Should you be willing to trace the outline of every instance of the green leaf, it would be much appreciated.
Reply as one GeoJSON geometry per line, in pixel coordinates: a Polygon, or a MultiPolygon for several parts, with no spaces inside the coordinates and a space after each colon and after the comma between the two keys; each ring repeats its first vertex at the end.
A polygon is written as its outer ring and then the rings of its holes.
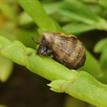
{"type": "Polygon", "coordinates": [[[21,5],[32,18],[33,20],[38,26],[41,30],[42,31],[46,31],[44,32],[49,31],[54,31],[58,32],[60,30],[61,32],[61,29],[58,24],[47,15],[44,9],[41,5],[38,0],[31,0],[33,1],[27,0],[19,0],[20,5],[21,5]],[[35,11],[34,10],[36,10],[36,14],[35,11]]]}
{"type": "Polygon", "coordinates": [[[63,28],[65,32],[69,33],[78,34],[76,33],[81,33],[95,29],[94,27],[87,24],[81,23],[71,23],[64,25],[63,28]]]}
{"type": "Polygon", "coordinates": [[[104,39],[99,41],[96,45],[94,49],[95,52],[99,53],[103,52],[103,51],[107,46],[107,38],[104,39]]]}
{"type": "Polygon", "coordinates": [[[37,44],[36,41],[40,41],[39,40],[40,37],[38,36],[39,34],[34,30],[29,31],[31,30],[19,29],[17,29],[16,35],[16,39],[20,41],[25,45],[33,48],[36,48],[37,44]]]}
{"type": "MultiPolygon", "coordinates": [[[[103,53],[101,54],[101,57],[100,57],[100,64],[101,64],[101,66],[104,71],[107,71],[107,48],[105,50],[103,50],[103,53]]],[[[106,46],[107,47],[107,46],[106,46]]]]}
{"type": "Polygon", "coordinates": [[[103,77],[103,73],[99,63],[87,50],[86,55],[86,60],[85,65],[80,69],[82,69],[93,75],[95,77],[101,80],[103,77]]]}
{"type": "MultiPolygon", "coordinates": [[[[98,22],[102,19],[100,17],[93,12],[84,4],[78,0],[65,0],[65,2],[63,6],[64,9],[69,11],[73,14],[75,14],[75,16],[79,16],[81,19],[80,18],[80,22],[82,18],[83,20],[83,21],[92,24],[90,23],[97,22],[98,22]]],[[[79,18],[78,19],[79,21],[79,18]]]]}
{"type": "Polygon", "coordinates": [[[103,30],[107,30],[107,21],[103,18],[96,14],[95,12],[91,11],[91,9],[87,6],[78,0],[65,0],[65,2],[63,4],[61,9],[59,10],[61,14],[65,15],[66,17],[70,17],[70,18],[75,20],[78,21],[85,23],[94,27],[94,28],[102,30],[103,28],[103,30]]]}
{"type": "Polygon", "coordinates": [[[26,13],[24,12],[22,12],[18,18],[19,22],[19,25],[25,25],[33,22],[32,18],[26,13]]]}
{"type": "Polygon", "coordinates": [[[54,2],[56,3],[51,3],[45,4],[43,5],[45,10],[48,14],[52,16],[52,18],[58,21],[58,22],[62,22],[62,23],[66,22],[70,22],[71,20],[71,18],[69,18],[59,13],[61,12],[59,10],[62,4],[62,2],[54,2]]]}
{"type": "Polygon", "coordinates": [[[11,61],[8,59],[4,57],[0,56],[0,81],[5,82],[10,76],[12,72],[13,65],[12,61],[11,61]]]}
{"type": "Polygon", "coordinates": [[[98,3],[102,6],[107,9],[107,0],[98,0],[98,3]]]}
{"type": "Polygon", "coordinates": [[[57,12],[60,7],[62,3],[63,2],[55,2],[53,3],[43,4],[43,6],[45,10],[48,14],[52,14],[57,12]]]}
{"type": "Polygon", "coordinates": [[[100,59],[100,63],[103,70],[106,71],[107,71],[107,38],[106,38],[102,40],[97,43],[95,47],[94,51],[98,53],[101,53],[100,59]]]}

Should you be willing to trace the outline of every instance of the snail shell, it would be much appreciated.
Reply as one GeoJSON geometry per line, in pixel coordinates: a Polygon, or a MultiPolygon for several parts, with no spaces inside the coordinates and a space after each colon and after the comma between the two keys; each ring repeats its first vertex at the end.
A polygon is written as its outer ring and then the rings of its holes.
{"type": "Polygon", "coordinates": [[[47,32],[49,33],[44,33],[42,34],[42,38],[38,49],[37,52],[37,54],[45,56],[53,56],[53,58],[57,61],[61,63],[67,67],[71,69],[75,69],[79,68],[83,65],[84,65],[86,57],[85,52],[85,48],[82,43],[81,43],[77,37],[71,35],[70,37],[67,36],[63,33],[55,33],[49,32],[51,33],[47,32]]]}

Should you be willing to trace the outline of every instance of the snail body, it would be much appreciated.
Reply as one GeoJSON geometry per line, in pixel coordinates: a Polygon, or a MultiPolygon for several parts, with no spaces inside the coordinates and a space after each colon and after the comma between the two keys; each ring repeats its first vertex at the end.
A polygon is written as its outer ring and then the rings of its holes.
{"type": "Polygon", "coordinates": [[[49,32],[51,33],[43,33],[42,35],[42,39],[41,39],[39,47],[37,51],[37,54],[45,56],[52,56],[53,58],[54,59],[67,67],[71,69],[75,69],[79,68],[83,65],[84,65],[85,60],[86,58],[85,53],[85,49],[83,45],[77,37],[71,35],[70,37],[67,36],[63,33],[53,33],[49,32]]]}

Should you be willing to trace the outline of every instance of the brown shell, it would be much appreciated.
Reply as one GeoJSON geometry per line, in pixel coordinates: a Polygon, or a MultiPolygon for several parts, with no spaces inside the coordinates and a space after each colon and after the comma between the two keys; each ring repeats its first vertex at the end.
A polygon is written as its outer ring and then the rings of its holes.
{"type": "Polygon", "coordinates": [[[53,58],[67,67],[71,69],[76,69],[82,66],[82,64],[83,66],[86,58],[85,53],[85,49],[83,45],[79,40],[78,38],[72,35],[69,37],[62,33],[53,33],[49,32],[51,33],[43,33],[43,35],[38,49],[37,52],[40,55],[49,55],[53,56],[53,58]]]}

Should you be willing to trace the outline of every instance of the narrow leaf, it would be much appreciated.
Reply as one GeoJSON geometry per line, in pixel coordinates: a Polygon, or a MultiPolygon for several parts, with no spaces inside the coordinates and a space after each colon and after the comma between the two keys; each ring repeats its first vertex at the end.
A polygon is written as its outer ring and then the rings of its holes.
{"type": "Polygon", "coordinates": [[[98,3],[102,6],[107,9],[107,0],[98,0],[98,3]]]}
{"type": "Polygon", "coordinates": [[[89,19],[91,23],[91,21],[95,22],[99,22],[100,18],[98,15],[97,15],[92,11],[84,4],[78,0],[65,0],[65,2],[63,8],[68,10],[72,12],[73,13],[74,13],[79,16],[86,19],[88,21],[89,19]]]}
{"type": "Polygon", "coordinates": [[[12,72],[13,65],[12,61],[11,61],[8,59],[4,57],[0,56],[0,81],[5,82],[10,76],[12,72]]]}
{"type": "Polygon", "coordinates": [[[100,51],[100,53],[104,51],[103,50],[107,47],[107,38],[106,38],[102,40],[97,43],[94,49],[95,52],[99,53],[100,51]]]}
{"type": "Polygon", "coordinates": [[[74,34],[81,33],[95,29],[94,27],[87,24],[81,23],[70,23],[64,26],[63,27],[64,31],[68,33],[73,33],[74,34]]]}

